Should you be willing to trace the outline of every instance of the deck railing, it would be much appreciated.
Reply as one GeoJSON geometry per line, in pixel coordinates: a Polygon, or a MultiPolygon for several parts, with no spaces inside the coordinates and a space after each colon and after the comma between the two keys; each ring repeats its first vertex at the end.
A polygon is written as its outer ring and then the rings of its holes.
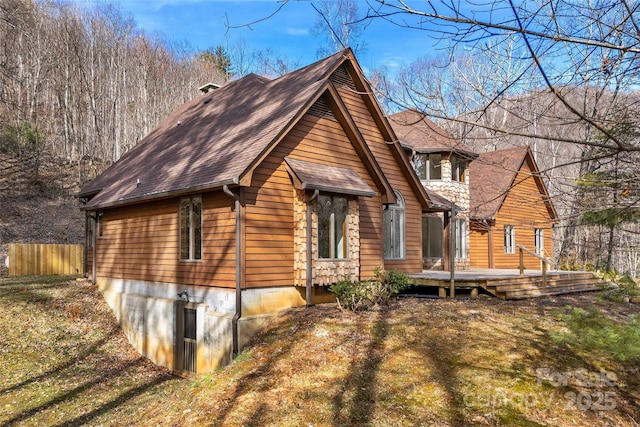
{"type": "Polygon", "coordinates": [[[547,285],[547,265],[553,269],[557,269],[556,264],[552,261],[529,249],[519,244],[517,246],[519,250],[519,264],[520,276],[523,277],[525,268],[524,263],[524,254],[525,252],[533,256],[541,261],[541,266],[543,286],[546,287],[547,285]]]}

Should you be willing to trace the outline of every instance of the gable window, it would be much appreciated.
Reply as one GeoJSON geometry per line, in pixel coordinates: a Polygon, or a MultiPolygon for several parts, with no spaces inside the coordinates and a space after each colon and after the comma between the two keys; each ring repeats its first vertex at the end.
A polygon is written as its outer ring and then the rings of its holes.
{"type": "Polygon", "coordinates": [[[455,223],[456,231],[455,229],[456,245],[455,249],[456,253],[456,259],[462,259],[467,258],[467,224],[465,219],[456,219],[455,223]]]}
{"type": "Polygon", "coordinates": [[[539,254],[543,254],[544,248],[544,229],[538,228],[537,227],[534,231],[534,243],[535,253],[539,254]]]}
{"type": "Polygon", "coordinates": [[[347,223],[348,201],[346,197],[326,195],[320,194],[317,199],[318,235],[318,257],[321,259],[346,259],[348,255],[347,251],[348,247],[347,242],[347,223]]]}
{"type": "Polygon", "coordinates": [[[467,161],[453,154],[451,158],[452,172],[452,180],[464,183],[466,178],[465,173],[467,166],[467,161]]]}
{"type": "Polygon", "coordinates": [[[509,225],[504,225],[504,254],[515,254],[515,230],[513,226],[509,225]]]}
{"type": "Polygon", "coordinates": [[[388,205],[384,211],[383,215],[384,227],[383,231],[384,241],[384,259],[404,259],[404,238],[405,206],[402,195],[398,192],[394,191],[397,200],[397,204],[388,205]]]}
{"type": "Polygon", "coordinates": [[[443,253],[443,219],[437,216],[426,216],[422,218],[422,240],[423,258],[441,258],[443,253]]]}
{"type": "Polygon", "coordinates": [[[441,172],[441,167],[442,155],[435,153],[430,154],[418,153],[413,156],[413,163],[414,169],[420,180],[438,180],[442,179],[441,172]]]}
{"type": "Polygon", "coordinates": [[[191,260],[198,260],[202,259],[202,201],[201,197],[197,196],[180,199],[180,260],[190,261],[191,260]]]}

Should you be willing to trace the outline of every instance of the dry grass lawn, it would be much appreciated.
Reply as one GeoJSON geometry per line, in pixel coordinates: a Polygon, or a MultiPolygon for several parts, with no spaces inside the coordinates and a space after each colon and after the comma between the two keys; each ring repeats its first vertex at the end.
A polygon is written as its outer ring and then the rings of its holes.
{"type": "Polygon", "coordinates": [[[640,424],[640,372],[637,361],[623,361],[613,353],[560,341],[557,336],[572,334],[566,323],[567,306],[597,308],[618,324],[638,328],[629,322],[640,313],[639,306],[600,301],[597,294],[513,302],[490,299],[465,300],[399,299],[383,310],[353,314],[340,311],[334,304],[291,310],[276,318],[230,366],[209,374],[183,378],[151,364],[132,350],[98,292],[87,283],[63,278],[0,279],[0,425],[106,425],[323,426],[463,426],[467,425],[632,426],[640,424]]]}

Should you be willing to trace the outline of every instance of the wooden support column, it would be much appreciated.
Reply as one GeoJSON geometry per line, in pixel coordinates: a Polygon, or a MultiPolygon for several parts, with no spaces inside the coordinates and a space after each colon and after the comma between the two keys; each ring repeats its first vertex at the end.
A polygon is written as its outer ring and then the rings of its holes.
{"type": "Polygon", "coordinates": [[[455,266],[456,244],[456,227],[455,223],[456,211],[456,207],[454,203],[452,203],[451,206],[449,226],[450,228],[450,246],[449,244],[450,251],[449,255],[450,265],[450,298],[455,298],[455,266]]]}

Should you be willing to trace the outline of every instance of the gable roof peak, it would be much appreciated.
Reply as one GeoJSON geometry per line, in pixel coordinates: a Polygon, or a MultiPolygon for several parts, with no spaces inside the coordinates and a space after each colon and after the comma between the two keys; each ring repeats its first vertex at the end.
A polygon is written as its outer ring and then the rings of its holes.
{"type": "Polygon", "coordinates": [[[444,152],[455,153],[473,159],[479,155],[461,141],[455,138],[443,128],[428,118],[427,114],[414,108],[404,110],[389,116],[388,119],[402,146],[418,153],[433,153],[444,152]]]}

